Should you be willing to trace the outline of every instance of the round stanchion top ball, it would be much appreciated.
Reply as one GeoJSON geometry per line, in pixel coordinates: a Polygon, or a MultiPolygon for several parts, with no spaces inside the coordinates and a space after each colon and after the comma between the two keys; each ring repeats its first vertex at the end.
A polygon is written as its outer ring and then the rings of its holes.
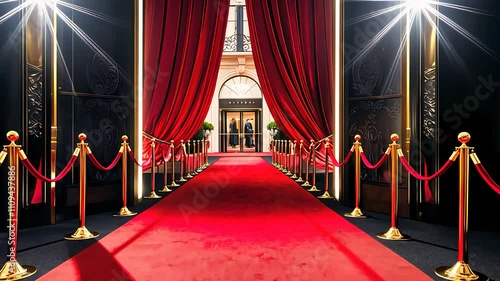
{"type": "Polygon", "coordinates": [[[391,139],[393,142],[397,142],[399,140],[399,136],[397,134],[393,134],[391,135],[391,139]]]}
{"type": "Polygon", "coordinates": [[[121,137],[122,141],[126,142],[128,140],[128,136],[126,135],[124,135],[121,137]]]}
{"type": "Polygon", "coordinates": [[[469,133],[465,132],[460,132],[462,133],[459,133],[458,137],[458,141],[464,144],[468,142],[469,142],[471,137],[469,133]]]}
{"type": "Polygon", "coordinates": [[[10,131],[8,132],[7,132],[6,136],[9,141],[14,142],[18,140],[19,138],[19,134],[15,131],[10,131]]]}
{"type": "Polygon", "coordinates": [[[81,132],[78,136],[78,139],[81,141],[85,141],[87,137],[86,134],[82,133],[81,132]]]}
{"type": "Polygon", "coordinates": [[[356,141],[360,141],[361,140],[361,136],[358,134],[354,136],[354,140],[356,141]]]}

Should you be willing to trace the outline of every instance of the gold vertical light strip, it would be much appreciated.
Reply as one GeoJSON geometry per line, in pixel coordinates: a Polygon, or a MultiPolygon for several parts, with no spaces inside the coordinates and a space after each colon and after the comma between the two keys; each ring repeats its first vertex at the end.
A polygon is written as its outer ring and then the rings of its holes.
{"type": "MultiPolygon", "coordinates": [[[[424,101],[424,109],[431,111],[438,112],[437,105],[438,98],[437,96],[438,92],[437,83],[437,32],[436,27],[438,23],[436,15],[432,13],[428,13],[428,17],[423,23],[423,65],[422,80],[421,82],[423,86],[422,95],[427,96],[427,100],[431,100],[430,104],[425,105],[424,101]],[[432,107],[426,109],[425,106],[432,107]],[[431,103],[433,99],[434,104],[431,103]]],[[[433,128],[424,128],[424,130],[434,129],[434,139],[436,143],[435,151],[437,156],[439,148],[437,144],[439,143],[438,120],[437,116],[434,116],[435,123],[433,128]]],[[[433,187],[433,195],[435,203],[439,204],[439,176],[432,185],[433,187]]],[[[436,4],[429,4],[433,10],[438,8],[436,4]]],[[[419,199],[423,201],[422,194],[419,199]]],[[[431,122],[426,124],[432,124],[431,122]]]]}
{"type": "MultiPolygon", "coordinates": [[[[401,128],[404,133],[404,144],[402,140],[402,149],[406,152],[406,156],[409,160],[410,156],[411,125],[411,119],[410,110],[411,106],[410,95],[410,42],[411,26],[412,24],[410,20],[411,12],[409,11],[402,19],[401,23],[402,29],[403,38],[404,42],[404,49],[401,55],[401,102],[402,106],[401,111],[402,111],[401,115],[404,119],[401,124],[401,128]]],[[[410,179],[409,173],[407,173],[406,179],[406,184],[408,191],[406,197],[409,208],[412,201],[411,199],[412,193],[409,179],[410,179]]]]}
{"type": "MultiPolygon", "coordinates": [[[[142,143],[143,120],[143,105],[142,101],[143,97],[143,56],[144,52],[143,45],[143,38],[144,20],[143,15],[144,11],[143,0],[135,0],[134,19],[134,96],[135,105],[134,110],[134,130],[135,134],[134,143],[134,154],[139,156],[142,160],[142,149],[143,141],[142,143]]],[[[142,170],[143,169],[134,164],[134,184],[135,190],[134,192],[135,196],[134,200],[137,204],[143,196],[142,170]]]]}
{"type": "MultiPolygon", "coordinates": [[[[57,99],[58,89],[57,64],[58,60],[57,53],[57,17],[56,4],[54,1],[53,5],[51,22],[53,30],[51,41],[51,57],[52,61],[51,65],[52,97],[51,128],[51,160],[50,169],[51,179],[55,178],[56,174],[56,166],[57,136],[57,99]]],[[[56,183],[52,182],[50,185],[50,199],[51,225],[56,223],[55,213],[56,199],[55,189],[56,191],[56,183]]]]}
{"type": "MultiPolygon", "coordinates": [[[[334,36],[335,40],[334,44],[335,54],[334,53],[335,59],[335,89],[334,91],[335,95],[334,102],[335,100],[334,109],[334,125],[335,155],[341,156],[342,140],[343,136],[342,124],[343,94],[343,18],[344,14],[343,9],[344,9],[343,0],[335,0],[335,17],[334,21],[335,29],[334,36]]],[[[334,190],[334,196],[338,201],[340,197],[340,188],[341,184],[340,171],[340,167],[334,167],[334,174],[333,184],[334,190]]]]}

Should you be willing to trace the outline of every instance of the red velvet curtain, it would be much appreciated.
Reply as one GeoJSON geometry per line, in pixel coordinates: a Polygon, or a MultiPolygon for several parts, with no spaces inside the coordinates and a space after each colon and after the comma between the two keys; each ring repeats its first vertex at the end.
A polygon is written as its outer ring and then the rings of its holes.
{"type": "MultiPolygon", "coordinates": [[[[334,13],[333,0],[246,0],[251,43],[257,72],[265,98],[271,113],[280,129],[289,137],[294,140],[318,140],[332,134],[334,121],[334,69],[333,52],[334,26],[333,21],[334,13]]],[[[319,152],[320,160],[324,158],[324,152],[319,152]]]]}
{"type": "MultiPolygon", "coordinates": [[[[194,136],[201,126],[208,111],[215,88],[223,47],[227,23],[229,7],[229,0],[146,0],[145,5],[145,19],[144,96],[143,100],[144,112],[144,131],[156,138],[167,141],[174,140],[177,147],[181,140],[187,140],[194,136]]],[[[143,160],[147,162],[145,169],[149,168],[151,153],[150,142],[149,138],[144,138],[143,153],[143,160]]],[[[156,150],[156,163],[162,163],[161,147],[156,150]]]]}

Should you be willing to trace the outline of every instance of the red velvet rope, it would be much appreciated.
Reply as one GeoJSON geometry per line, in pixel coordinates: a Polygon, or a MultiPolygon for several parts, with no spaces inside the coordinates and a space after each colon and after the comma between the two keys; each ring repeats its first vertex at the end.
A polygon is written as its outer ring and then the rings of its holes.
{"type": "Polygon", "coordinates": [[[400,161],[405,169],[414,177],[420,180],[427,181],[431,180],[442,175],[454,162],[453,160],[448,159],[446,163],[434,174],[429,176],[423,176],[413,169],[407,161],[404,156],[399,156],[400,161]]]}
{"type": "Polygon", "coordinates": [[[350,150],[348,154],[342,162],[340,164],[334,156],[332,151],[330,150],[328,151],[330,159],[331,157],[332,163],[332,164],[337,167],[340,167],[346,164],[349,160],[352,155],[352,150],[350,150]]]}
{"type": "Polygon", "coordinates": [[[367,168],[372,169],[376,169],[380,167],[387,158],[388,156],[388,154],[384,154],[377,164],[373,165],[372,165],[366,157],[366,156],[362,150],[360,153],[360,156],[364,163],[367,168]]]}
{"type": "Polygon", "coordinates": [[[143,167],[144,162],[143,164],[138,163],[138,162],[135,157],[131,149],[128,149],[128,153],[132,160],[137,166],[142,167],[143,167]]]}
{"type": "Polygon", "coordinates": [[[485,169],[481,162],[480,163],[475,164],[475,166],[481,176],[490,187],[494,191],[498,194],[500,195],[500,187],[491,177],[485,169]]]}
{"type": "Polygon", "coordinates": [[[72,155],[69,162],[68,163],[65,168],[61,171],[59,175],[53,179],[48,178],[39,173],[36,168],[32,165],[28,159],[28,158],[24,159],[20,159],[22,163],[32,175],[39,180],[46,182],[56,182],[62,179],[70,170],[74,164],[77,159],[77,156],[73,155],[72,155]]]}
{"type": "Polygon", "coordinates": [[[118,153],[112,163],[107,167],[104,166],[100,164],[98,160],[95,157],[93,153],[89,153],[87,154],[92,163],[99,169],[104,171],[108,171],[112,169],[116,166],[122,155],[122,152],[118,152],[118,153]]]}

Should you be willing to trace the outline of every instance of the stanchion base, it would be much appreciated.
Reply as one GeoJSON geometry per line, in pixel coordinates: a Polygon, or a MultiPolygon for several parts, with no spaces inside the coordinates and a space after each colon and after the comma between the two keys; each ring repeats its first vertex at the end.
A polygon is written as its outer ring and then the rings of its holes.
{"type": "Polygon", "coordinates": [[[300,186],[307,187],[311,186],[307,180],[300,186]]]}
{"type": "Polygon", "coordinates": [[[286,174],[288,176],[292,176],[292,174],[289,170],[286,174]]]}
{"type": "Polygon", "coordinates": [[[70,240],[83,240],[95,238],[99,236],[99,233],[97,232],[90,232],[85,226],[81,226],[83,227],[79,227],[73,234],[68,234],[64,236],[65,239],[70,240]]]}
{"type": "Polygon", "coordinates": [[[462,280],[467,281],[471,280],[486,281],[490,279],[487,276],[481,273],[477,272],[473,272],[469,265],[463,262],[457,262],[453,267],[446,266],[442,266],[435,269],[436,275],[444,279],[451,280],[462,280]]]}
{"type": "Polygon", "coordinates": [[[158,195],[154,192],[156,191],[152,191],[150,195],[148,196],[143,197],[146,199],[157,199],[162,197],[158,195]]]}
{"type": "Polygon", "coordinates": [[[328,191],[324,191],[326,192],[322,195],[321,196],[317,196],[317,198],[326,199],[333,199],[335,198],[331,196],[328,191]]]}
{"type": "Polygon", "coordinates": [[[1,270],[0,271],[0,280],[18,280],[26,278],[36,273],[37,269],[35,267],[27,265],[22,266],[16,261],[7,261],[3,266],[1,270]]]}
{"type": "Polygon", "coordinates": [[[409,236],[401,233],[398,228],[392,227],[386,232],[382,232],[377,234],[377,237],[383,239],[387,240],[402,241],[410,240],[412,238],[409,236]]]}
{"type": "Polygon", "coordinates": [[[166,184],[162,190],[159,190],[159,192],[172,192],[172,190],[168,188],[168,187],[166,184]]]}
{"type": "Polygon", "coordinates": [[[168,186],[171,187],[178,187],[181,186],[174,181],[171,181],[173,182],[168,186]]]}
{"type": "Polygon", "coordinates": [[[196,171],[198,174],[202,172],[203,170],[200,168],[199,167],[196,171]]]}
{"type": "Polygon", "coordinates": [[[294,181],[298,183],[304,182],[302,178],[299,176],[297,180],[294,181]]]}
{"type": "Polygon", "coordinates": [[[294,174],[289,178],[293,179],[297,179],[297,175],[295,174],[294,174]]]}
{"type": "Polygon", "coordinates": [[[186,178],[193,178],[193,177],[189,172],[186,176],[186,178]]]}
{"type": "Polygon", "coordinates": [[[184,178],[182,177],[177,181],[182,182],[186,182],[188,181],[184,178]]]}
{"type": "Polygon", "coordinates": [[[312,186],[311,188],[306,191],[314,192],[318,192],[321,190],[317,189],[317,187],[316,186],[312,186]]]}
{"type": "Polygon", "coordinates": [[[120,217],[133,216],[137,214],[138,213],[132,212],[125,206],[126,207],[122,207],[118,213],[113,214],[113,216],[120,217]]]}
{"type": "Polygon", "coordinates": [[[359,208],[355,208],[351,213],[345,213],[344,216],[354,218],[366,218],[366,217],[359,208]]]}

